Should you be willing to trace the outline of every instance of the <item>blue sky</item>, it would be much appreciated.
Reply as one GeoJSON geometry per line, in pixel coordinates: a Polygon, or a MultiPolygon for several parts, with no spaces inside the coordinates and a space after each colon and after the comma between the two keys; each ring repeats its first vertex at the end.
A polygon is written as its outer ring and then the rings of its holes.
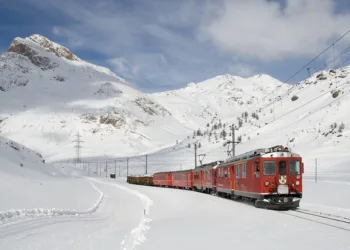
{"type": "MultiPolygon", "coordinates": [[[[67,47],[84,60],[108,67],[120,76],[126,79],[143,91],[150,92],[180,88],[193,81],[197,82],[222,74],[231,74],[246,77],[261,73],[268,74],[282,81],[286,80],[301,67],[350,28],[350,4],[348,0],[172,0],[106,0],[102,1],[84,0],[0,0],[0,52],[5,51],[14,37],[26,37],[32,34],[40,34],[67,47]]],[[[311,66],[312,70],[320,67],[333,56],[331,50],[311,66]]],[[[336,55],[350,44],[350,34],[335,47],[336,55]]],[[[290,81],[291,83],[304,79],[307,74],[306,70],[290,81]]],[[[345,55],[336,64],[340,62],[350,55],[345,55]]]]}

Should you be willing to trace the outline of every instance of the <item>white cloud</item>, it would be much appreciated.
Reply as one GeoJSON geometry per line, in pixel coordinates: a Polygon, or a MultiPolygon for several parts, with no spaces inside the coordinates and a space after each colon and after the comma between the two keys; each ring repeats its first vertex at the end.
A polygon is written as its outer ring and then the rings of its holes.
{"type": "Polygon", "coordinates": [[[331,39],[342,34],[349,28],[350,18],[350,14],[334,14],[334,4],[332,0],[286,0],[286,7],[282,9],[280,3],[262,0],[224,0],[220,12],[216,9],[213,17],[203,20],[200,36],[201,39],[206,38],[222,50],[236,55],[241,58],[256,59],[265,62],[313,55],[325,48],[331,39]]]}
{"type": "MultiPolygon", "coordinates": [[[[82,0],[71,1],[67,0],[23,0],[29,1],[46,11],[55,11],[66,17],[68,25],[52,27],[52,33],[74,51],[83,50],[81,59],[88,50],[99,56],[98,61],[105,60],[116,73],[139,86],[148,85],[155,90],[157,86],[181,87],[192,81],[197,82],[217,75],[230,73],[244,77],[250,76],[256,72],[273,71],[273,62],[278,61],[284,68],[284,74],[289,73],[290,59],[294,59],[294,67],[298,60],[313,56],[324,49],[330,40],[344,32],[350,22],[349,14],[334,14],[333,2],[329,0],[286,0],[286,9],[274,0],[268,2],[264,0],[178,0],[174,1],[136,0],[121,1],[107,0],[97,2],[82,0]]],[[[327,59],[324,55],[322,63],[327,59]]]]}
{"type": "Polygon", "coordinates": [[[229,73],[235,75],[243,77],[249,77],[255,74],[256,74],[256,72],[255,68],[249,65],[237,63],[229,65],[228,69],[229,73]]]}
{"type": "Polygon", "coordinates": [[[184,80],[180,72],[170,66],[166,58],[163,54],[144,53],[142,54],[138,54],[130,55],[126,58],[127,57],[118,57],[108,60],[109,65],[118,73],[124,77],[131,79],[138,82],[139,87],[143,87],[143,85],[150,84],[154,84],[156,81],[159,86],[172,86],[175,81],[184,80]],[[159,79],[165,79],[161,82],[159,82],[159,79]]]}
{"type": "Polygon", "coordinates": [[[132,67],[126,58],[122,57],[117,57],[108,60],[109,65],[110,65],[113,67],[114,71],[120,74],[124,77],[129,79],[134,78],[133,71],[132,67]]]}
{"type": "Polygon", "coordinates": [[[84,46],[85,42],[85,39],[77,34],[76,32],[72,32],[71,30],[60,27],[53,27],[52,32],[55,36],[60,37],[66,38],[68,43],[69,48],[72,49],[78,48],[84,46]]]}

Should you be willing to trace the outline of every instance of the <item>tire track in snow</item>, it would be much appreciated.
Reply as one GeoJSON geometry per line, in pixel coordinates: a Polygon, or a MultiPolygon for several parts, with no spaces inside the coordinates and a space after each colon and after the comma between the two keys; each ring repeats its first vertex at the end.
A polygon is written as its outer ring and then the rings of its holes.
{"type": "Polygon", "coordinates": [[[146,240],[146,236],[145,235],[146,231],[150,229],[150,228],[147,224],[152,221],[152,220],[149,215],[149,210],[152,205],[153,205],[153,201],[147,196],[143,194],[138,191],[128,188],[124,186],[113,183],[106,182],[91,178],[87,178],[92,181],[93,181],[118,188],[131,194],[140,198],[143,204],[145,211],[144,217],[142,219],[138,226],[130,231],[130,232],[124,239],[120,244],[121,250],[134,250],[136,246],[141,244],[146,240]]]}
{"type": "Polygon", "coordinates": [[[50,217],[68,215],[85,215],[94,213],[98,209],[104,198],[104,193],[99,189],[91,182],[90,183],[92,186],[100,195],[97,201],[93,206],[86,210],[63,209],[55,208],[44,208],[22,209],[15,209],[7,211],[0,211],[0,225],[17,222],[33,218],[42,217],[50,217]]]}

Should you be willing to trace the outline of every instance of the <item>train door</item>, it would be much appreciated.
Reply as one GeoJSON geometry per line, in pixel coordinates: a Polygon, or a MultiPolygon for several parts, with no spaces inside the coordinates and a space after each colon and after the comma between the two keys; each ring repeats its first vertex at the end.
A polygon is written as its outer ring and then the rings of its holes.
{"type": "Polygon", "coordinates": [[[235,178],[236,180],[235,175],[235,166],[231,166],[229,169],[230,173],[230,178],[231,190],[235,190],[235,178]]]}
{"type": "Polygon", "coordinates": [[[278,164],[278,180],[279,184],[285,185],[286,183],[287,185],[287,164],[285,160],[280,160],[278,164]]]}
{"type": "Polygon", "coordinates": [[[212,184],[214,188],[217,184],[216,179],[217,181],[217,170],[216,169],[212,169],[211,172],[212,184]]]}
{"type": "Polygon", "coordinates": [[[203,190],[204,186],[203,188],[204,184],[204,174],[203,170],[200,170],[200,189],[203,190]]]}
{"type": "Polygon", "coordinates": [[[260,182],[261,169],[261,165],[259,161],[254,161],[252,165],[252,189],[251,191],[256,193],[260,193],[260,186],[261,180],[260,182]]]}

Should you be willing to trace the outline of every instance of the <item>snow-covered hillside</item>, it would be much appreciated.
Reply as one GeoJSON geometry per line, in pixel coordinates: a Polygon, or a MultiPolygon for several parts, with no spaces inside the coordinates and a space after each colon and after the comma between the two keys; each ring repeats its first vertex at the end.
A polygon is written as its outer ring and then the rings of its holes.
{"type": "MultiPolygon", "coordinates": [[[[85,62],[65,48],[39,35],[33,35],[25,39],[15,38],[7,52],[0,56],[0,134],[40,152],[49,161],[75,157],[74,141],[79,130],[83,142],[82,157],[108,155],[115,156],[136,155],[143,152],[153,151],[175,145],[177,141],[181,141],[197,129],[211,121],[228,120],[244,110],[255,105],[262,97],[281,83],[265,74],[245,79],[228,75],[217,77],[198,84],[191,83],[184,89],[156,94],[143,94],[108,69],[85,62]]],[[[287,85],[282,84],[277,94],[283,93],[287,85]]]]}
{"type": "MultiPolygon", "coordinates": [[[[100,193],[95,190],[92,185],[88,182],[82,179],[70,178],[76,175],[72,169],[58,168],[52,165],[45,163],[45,161],[39,153],[33,151],[22,145],[7,139],[0,137],[0,213],[0,224],[6,220],[17,219],[16,217],[24,216],[29,213],[33,216],[44,212],[45,209],[56,209],[55,211],[66,209],[78,210],[92,207],[99,198],[100,193]]],[[[46,210],[46,215],[51,212],[46,210]]]]}
{"type": "Polygon", "coordinates": [[[196,129],[204,126],[208,123],[220,121],[230,121],[235,117],[248,109],[255,107],[258,103],[261,105],[271,100],[272,96],[269,98],[263,98],[272,91],[276,89],[276,98],[284,93],[290,86],[279,81],[267,75],[258,75],[248,78],[242,78],[237,76],[227,75],[222,75],[197,83],[190,83],[184,88],[176,90],[150,94],[158,102],[166,108],[185,126],[196,129]]]}
{"type": "Polygon", "coordinates": [[[188,134],[184,126],[175,119],[168,110],[158,104],[150,97],[145,95],[134,88],[128,83],[107,69],[86,62],[80,59],[67,49],[58,45],[39,35],[34,35],[28,38],[15,38],[7,52],[0,56],[0,131],[1,135],[14,140],[42,153],[47,160],[61,159],[75,156],[73,141],[79,130],[83,143],[82,155],[113,155],[136,154],[145,150],[172,143],[188,134]]]}
{"type": "MultiPolygon", "coordinates": [[[[189,115],[185,118],[192,122],[197,121],[201,126],[188,137],[177,145],[162,150],[153,154],[148,155],[148,173],[165,170],[172,170],[189,169],[194,167],[194,144],[198,144],[197,157],[198,166],[201,159],[203,163],[226,159],[230,156],[227,151],[231,151],[231,145],[225,145],[225,141],[232,139],[230,125],[235,124],[236,141],[241,141],[236,146],[236,155],[254,149],[282,144],[289,147],[295,152],[300,153],[304,160],[306,172],[314,172],[317,158],[317,166],[319,171],[342,172],[349,172],[350,154],[350,117],[347,110],[350,105],[350,66],[335,70],[326,70],[316,73],[308,79],[296,85],[292,85],[286,90],[284,86],[276,88],[275,92],[265,96],[249,107],[243,107],[232,113],[231,117],[226,115],[226,110],[221,110],[221,119],[206,121],[189,115]]],[[[177,92],[185,92],[187,88],[167,93],[155,94],[156,98],[169,110],[175,113],[176,103],[180,103],[179,116],[187,105],[191,108],[188,100],[180,101],[182,97],[177,96],[177,92]],[[166,103],[166,96],[170,99],[168,107],[166,103]]],[[[145,172],[144,162],[134,157],[128,162],[135,174],[141,174],[145,172]]],[[[197,107],[200,111],[201,102],[209,102],[210,92],[206,96],[198,97],[197,107]]],[[[205,87],[198,84],[196,88],[202,88],[205,93],[205,87]]],[[[225,107],[229,109],[229,104],[225,107]]]]}

